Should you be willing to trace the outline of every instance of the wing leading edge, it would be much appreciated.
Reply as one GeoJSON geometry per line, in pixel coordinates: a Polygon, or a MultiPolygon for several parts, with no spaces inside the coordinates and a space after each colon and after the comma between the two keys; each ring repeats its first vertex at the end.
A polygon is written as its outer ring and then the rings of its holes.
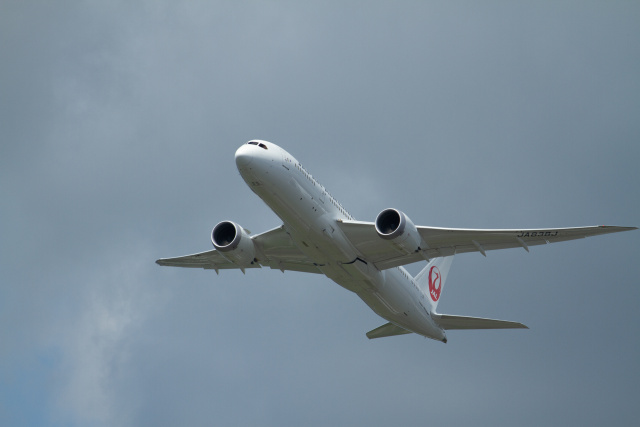
{"type": "Polygon", "coordinates": [[[408,264],[426,259],[468,252],[479,252],[486,256],[486,251],[513,248],[521,248],[529,252],[529,246],[533,246],[577,239],[599,235],[634,230],[638,227],[600,226],[542,229],[464,229],[442,228],[418,226],[417,229],[423,241],[422,251],[408,253],[396,245],[391,241],[380,238],[375,229],[375,224],[371,222],[351,221],[345,220],[338,223],[345,235],[363,256],[381,270],[408,264]]]}

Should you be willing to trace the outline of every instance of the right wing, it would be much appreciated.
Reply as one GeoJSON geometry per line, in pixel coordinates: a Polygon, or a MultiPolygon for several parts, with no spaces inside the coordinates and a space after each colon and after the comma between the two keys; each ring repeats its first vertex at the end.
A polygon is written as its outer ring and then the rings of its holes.
{"type": "Polygon", "coordinates": [[[255,245],[257,254],[258,263],[240,267],[225,258],[215,249],[195,254],[171,258],[158,259],[156,263],[163,266],[169,266],[212,269],[216,270],[225,269],[259,268],[263,266],[267,266],[273,269],[315,273],[321,273],[317,266],[304,255],[295,245],[287,232],[281,226],[255,236],[251,238],[255,245]]]}
{"type": "Polygon", "coordinates": [[[486,251],[511,248],[521,248],[528,251],[530,246],[540,245],[623,231],[635,230],[635,227],[601,226],[543,229],[460,229],[417,226],[417,230],[425,245],[420,252],[408,253],[400,248],[391,241],[382,239],[377,233],[373,222],[350,221],[346,220],[337,223],[346,236],[367,261],[372,263],[381,270],[408,264],[422,260],[468,252],[479,252],[486,256],[486,251]]]}

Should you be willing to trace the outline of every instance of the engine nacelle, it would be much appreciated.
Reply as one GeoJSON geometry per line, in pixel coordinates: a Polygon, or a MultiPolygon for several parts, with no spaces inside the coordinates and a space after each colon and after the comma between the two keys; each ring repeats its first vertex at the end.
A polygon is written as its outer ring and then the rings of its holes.
{"type": "Polygon", "coordinates": [[[222,221],[215,226],[212,231],[211,239],[214,246],[224,258],[240,266],[247,266],[254,263],[256,250],[254,243],[246,231],[240,226],[230,221],[222,221]]]}
{"type": "Polygon", "coordinates": [[[375,221],[375,228],[379,236],[384,239],[392,241],[407,252],[416,252],[420,250],[422,239],[414,223],[401,211],[394,209],[386,209],[379,213],[375,221]]]}

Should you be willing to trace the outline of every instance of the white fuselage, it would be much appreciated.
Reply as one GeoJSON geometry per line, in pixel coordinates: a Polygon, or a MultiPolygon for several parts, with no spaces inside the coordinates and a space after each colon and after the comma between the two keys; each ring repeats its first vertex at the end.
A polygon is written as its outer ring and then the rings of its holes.
{"type": "Polygon", "coordinates": [[[337,222],[354,219],[301,165],[292,155],[273,143],[254,140],[255,144],[245,144],[238,149],[235,157],[238,170],[247,184],[274,212],[283,222],[285,229],[299,249],[312,260],[325,275],[343,287],[355,293],[378,315],[401,327],[424,336],[438,340],[446,340],[445,332],[431,319],[425,295],[404,268],[400,267],[379,271],[361,255],[343,235],[337,222]]]}

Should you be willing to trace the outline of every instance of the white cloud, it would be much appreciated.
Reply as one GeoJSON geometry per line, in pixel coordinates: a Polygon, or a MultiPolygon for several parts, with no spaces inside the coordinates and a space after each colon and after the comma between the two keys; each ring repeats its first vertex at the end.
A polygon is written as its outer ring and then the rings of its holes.
{"type": "MultiPolygon", "coordinates": [[[[104,256],[101,261],[107,266],[94,277],[88,277],[83,289],[75,287],[84,296],[78,300],[81,306],[71,324],[64,325],[64,331],[60,331],[62,339],[56,343],[62,354],[58,377],[59,393],[57,399],[58,410],[80,425],[127,425],[129,414],[124,411],[119,396],[121,377],[134,374],[127,371],[127,363],[134,340],[151,314],[162,307],[168,296],[152,286],[148,273],[153,257],[151,249],[138,242],[121,251],[117,249],[110,255],[104,256]]],[[[93,271],[86,271],[90,276],[93,271]]]]}

